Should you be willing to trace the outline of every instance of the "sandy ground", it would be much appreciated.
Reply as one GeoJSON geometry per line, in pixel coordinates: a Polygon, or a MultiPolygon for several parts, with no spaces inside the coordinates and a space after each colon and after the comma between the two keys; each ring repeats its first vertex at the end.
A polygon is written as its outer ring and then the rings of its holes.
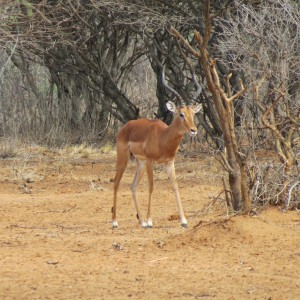
{"type": "MultiPolygon", "coordinates": [[[[155,190],[153,196],[153,229],[143,229],[139,227],[129,187],[133,177],[135,167],[133,163],[129,165],[120,187],[118,211],[119,229],[111,230],[112,185],[111,180],[114,176],[114,154],[79,152],[70,154],[46,150],[32,150],[18,154],[17,158],[0,160],[0,299],[212,299],[300,299],[300,213],[296,211],[282,213],[279,208],[270,208],[254,216],[227,216],[221,182],[222,174],[214,158],[201,153],[187,158],[179,155],[176,166],[182,202],[189,222],[189,229],[180,228],[174,196],[163,167],[155,167],[155,190]]],[[[138,188],[142,208],[146,212],[147,182],[145,177],[138,188]]]]}

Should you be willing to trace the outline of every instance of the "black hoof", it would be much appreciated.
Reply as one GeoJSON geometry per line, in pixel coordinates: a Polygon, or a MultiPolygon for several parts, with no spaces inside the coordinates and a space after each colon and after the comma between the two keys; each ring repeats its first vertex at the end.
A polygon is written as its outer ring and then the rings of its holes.
{"type": "Polygon", "coordinates": [[[183,228],[187,229],[188,227],[188,225],[186,224],[181,224],[183,228]]]}

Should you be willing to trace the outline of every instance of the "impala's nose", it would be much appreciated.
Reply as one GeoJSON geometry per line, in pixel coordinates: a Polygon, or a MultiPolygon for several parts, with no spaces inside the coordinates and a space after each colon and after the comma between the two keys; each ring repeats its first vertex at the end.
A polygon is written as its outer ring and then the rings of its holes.
{"type": "Polygon", "coordinates": [[[190,134],[191,136],[195,136],[197,133],[197,129],[195,128],[190,130],[190,134]]]}

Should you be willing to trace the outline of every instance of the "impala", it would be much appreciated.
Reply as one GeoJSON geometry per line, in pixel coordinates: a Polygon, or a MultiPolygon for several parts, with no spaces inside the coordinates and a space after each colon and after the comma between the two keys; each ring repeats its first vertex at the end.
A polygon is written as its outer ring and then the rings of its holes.
{"type": "MultiPolygon", "coordinates": [[[[187,133],[191,136],[197,135],[197,129],[194,123],[194,114],[200,111],[202,104],[195,106],[192,105],[184,106],[182,97],[172,88],[166,85],[163,68],[162,82],[165,87],[176,95],[180,104],[178,107],[171,101],[167,102],[166,107],[175,115],[170,127],[160,120],[139,119],[130,121],[123,126],[117,135],[116,146],[117,153],[116,174],[114,181],[114,191],[112,213],[112,228],[118,227],[116,215],[117,194],[120,182],[127,165],[130,156],[134,157],[136,161],[136,173],[131,188],[132,193],[137,213],[137,217],[142,227],[153,227],[151,216],[151,198],[153,190],[153,163],[165,164],[175,195],[181,223],[185,229],[187,226],[187,222],[180,199],[174,164],[176,154],[184,134],[187,133]],[[136,190],[139,183],[144,173],[145,167],[147,171],[149,188],[148,209],[146,222],[143,218],[139,205],[136,190]]],[[[197,89],[196,96],[201,92],[201,88],[199,84],[195,79],[195,75],[193,71],[193,76],[197,89]]]]}

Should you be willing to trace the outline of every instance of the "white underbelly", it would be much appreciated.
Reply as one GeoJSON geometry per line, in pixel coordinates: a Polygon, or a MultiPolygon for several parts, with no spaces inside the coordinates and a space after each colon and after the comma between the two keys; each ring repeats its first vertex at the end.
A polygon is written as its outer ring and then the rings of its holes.
{"type": "Polygon", "coordinates": [[[129,147],[130,151],[136,159],[141,160],[145,160],[147,159],[144,153],[143,147],[143,143],[141,142],[129,142],[129,147]]]}
{"type": "Polygon", "coordinates": [[[134,155],[135,158],[139,160],[146,160],[148,159],[144,156],[140,155],[134,155]]]}

